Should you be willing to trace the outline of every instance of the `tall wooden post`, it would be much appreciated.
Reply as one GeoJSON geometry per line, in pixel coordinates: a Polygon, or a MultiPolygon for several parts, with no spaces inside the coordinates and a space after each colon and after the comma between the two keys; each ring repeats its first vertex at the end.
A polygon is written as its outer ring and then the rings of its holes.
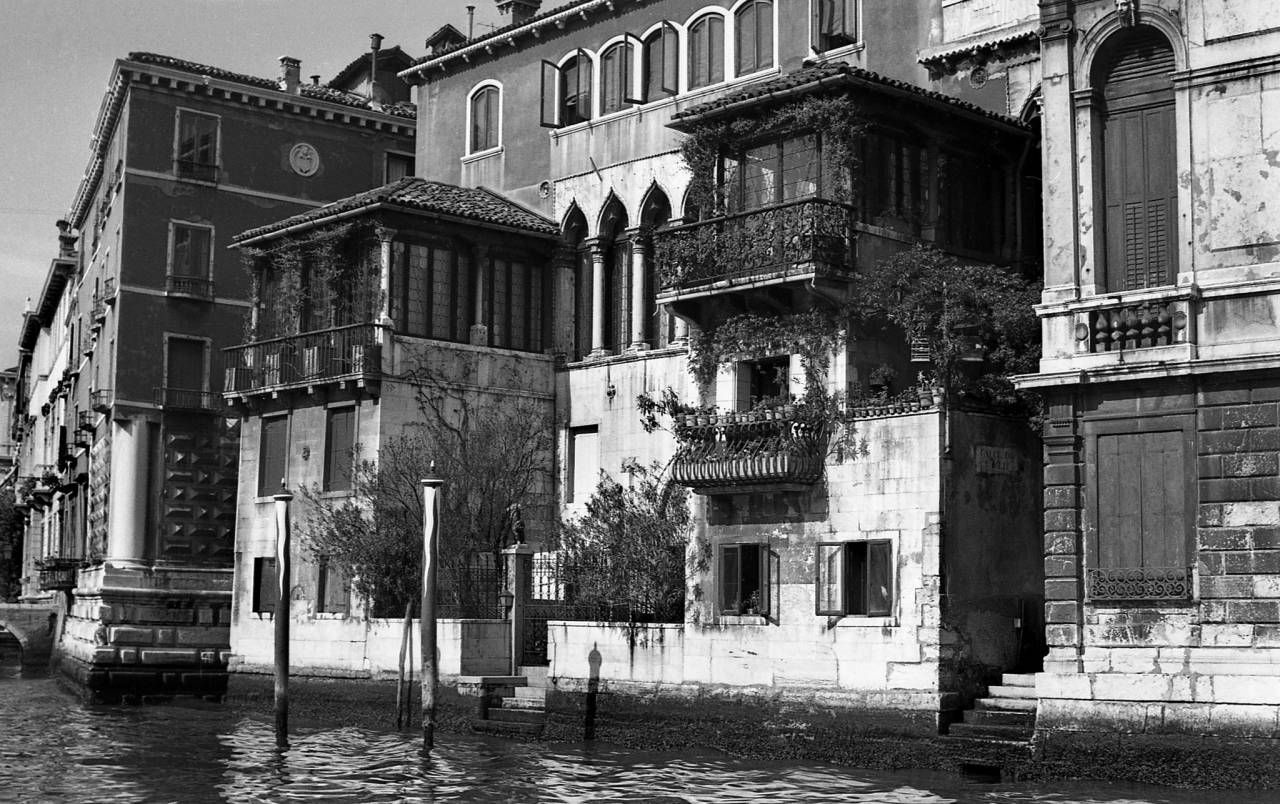
{"type": "Polygon", "coordinates": [[[273,616],[274,624],[274,652],[275,656],[274,703],[276,742],[279,747],[288,747],[288,700],[290,593],[290,505],[293,495],[283,488],[281,492],[275,495],[276,536],[277,599],[273,616]]]}
{"type": "Polygon", "coordinates": [[[442,480],[431,478],[422,480],[424,499],[423,535],[424,543],[422,583],[421,613],[422,710],[423,752],[428,754],[433,746],[436,715],[436,694],[438,682],[438,666],[436,654],[436,601],[438,546],[439,510],[442,480]]]}

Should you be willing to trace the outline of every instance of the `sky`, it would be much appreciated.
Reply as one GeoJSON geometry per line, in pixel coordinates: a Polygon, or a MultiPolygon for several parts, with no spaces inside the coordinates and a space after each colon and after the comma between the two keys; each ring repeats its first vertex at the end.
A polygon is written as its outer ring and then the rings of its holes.
{"type": "MultiPolygon", "coordinates": [[[[36,299],[57,247],[55,222],[66,215],[90,158],[89,140],[115,61],[133,51],[154,52],[268,78],[277,76],[279,55],[300,58],[303,77],[319,73],[326,82],[369,46],[369,33],[384,34],[384,48],[398,45],[415,57],[425,55],[424,39],[446,22],[467,32],[467,5],[474,3],[476,35],[499,23],[494,0],[0,0],[0,197],[0,369],[16,365],[19,326],[27,297],[36,299]]],[[[562,4],[560,0],[549,0],[543,9],[562,4]]]]}

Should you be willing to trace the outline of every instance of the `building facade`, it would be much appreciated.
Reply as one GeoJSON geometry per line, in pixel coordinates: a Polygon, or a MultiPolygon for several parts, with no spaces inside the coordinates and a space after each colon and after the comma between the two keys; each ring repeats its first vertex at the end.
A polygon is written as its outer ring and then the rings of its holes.
{"type": "MultiPolygon", "coordinates": [[[[61,669],[98,698],[182,692],[219,695],[225,683],[235,519],[237,428],[222,415],[220,349],[240,340],[248,307],[249,285],[238,255],[227,248],[231,234],[412,172],[413,111],[398,84],[371,101],[339,84],[302,83],[298,60],[282,57],[279,79],[258,78],[155,54],[135,53],[116,62],[93,135],[90,163],[60,234],[60,246],[38,303],[27,315],[21,335],[20,402],[13,429],[21,437],[19,483],[28,514],[25,598],[56,597],[67,609],[61,644],[61,669]]],[[[380,52],[376,47],[343,73],[351,87],[368,82],[369,65],[398,66],[398,49],[380,52]]]]}
{"type": "Polygon", "coordinates": [[[1280,708],[1276,655],[1280,625],[1280,544],[1276,540],[1277,501],[1275,283],[1280,222],[1276,212],[1277,32],[1262,21],[1272,5],[1250,0],[1070,2],[1041,1],[1045,196],[1045,290],[1040,307],[1045,349],[1039,373],[1022,381],[1046,397],[1044,557],[1048,654],[1038,685],[1038,728],[1049,756],[1076,750],[1108,734],[1122,762],[1133,744],[1184,746],[1189,760],[1214,743],[1176,741],[1194,735],[1230,738],[1274,737],[1280,708]]]}

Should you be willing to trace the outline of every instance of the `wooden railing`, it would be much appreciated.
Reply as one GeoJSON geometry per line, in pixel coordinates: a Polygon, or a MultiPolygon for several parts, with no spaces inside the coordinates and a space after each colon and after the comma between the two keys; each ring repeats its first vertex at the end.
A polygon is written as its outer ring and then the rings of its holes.
{"type": "Polygon", "coordinates": [[[357,324],[240,345],[224,349],[225,370],[224,393],[248,393],[295,385],[309,385],[356,377],[379,375],[381,369],[377,327],[372,324],[357,324]]]}
{"type": "Polygon", "coordinates": [[[826,273],[852,270],[853,210],[846,204],[811,198],[656,231],[653,238],[656,261],[663,290],[684,289],[733,279],[748,279],[767,274],[826,273]]]}

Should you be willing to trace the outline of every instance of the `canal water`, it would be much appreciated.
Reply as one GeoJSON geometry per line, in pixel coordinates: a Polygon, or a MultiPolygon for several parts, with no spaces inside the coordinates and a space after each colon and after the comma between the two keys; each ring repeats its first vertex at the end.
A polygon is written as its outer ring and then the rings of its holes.
{"type": "Polygon", "coordinates": [[[1280,793],[1191,791],[1099,783],[985,784],[942,773],[865,771],[803,762],[732,759],[714,752],[640,752],[596,744],[532,744],[466,735],[442,734],[430,759],[421,758],[414,735],[349,728],[319,728],[297,723],[289,749],[277,750],[268,720],[232,714],[213,704],[150,706],[85,706],[47,679],[0,670],[0,802],[183,802],[601,802],[844,802],[886,804],[945,804],[963,802],[1062,804],[1260,804],[1280,801],[1280,793]]]}

